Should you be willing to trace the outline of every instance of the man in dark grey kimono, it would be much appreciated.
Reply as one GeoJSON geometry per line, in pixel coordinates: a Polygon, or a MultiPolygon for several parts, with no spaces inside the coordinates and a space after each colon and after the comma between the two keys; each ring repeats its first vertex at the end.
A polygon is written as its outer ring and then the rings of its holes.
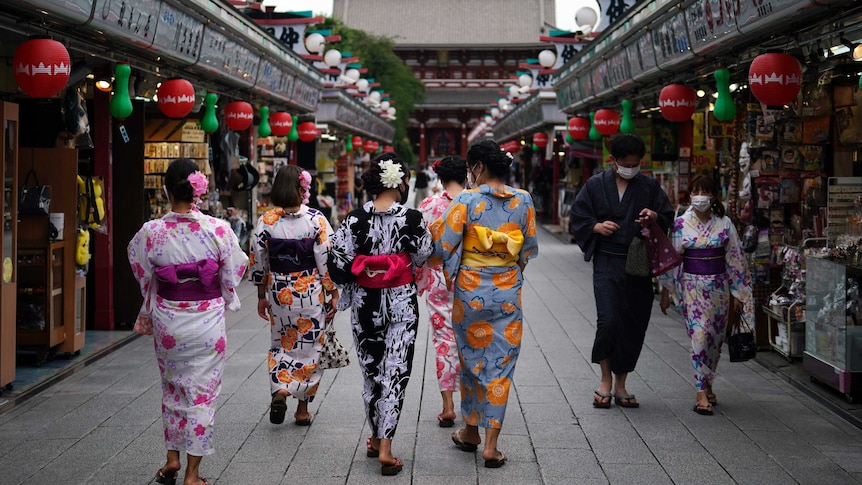
{"type": "Polygon", "coordinates": [[[665,232],[673,221],[674,211],[666,194],[655,179],[638,173],[641,160],[645,154],[645,145],[640,137],[629,134],[615,136],[610,143],[612,168],[590,178],[579,192],[571,209],[570,228],[587,261],[594,260],[594,289],[597,311],[597,327],[591,362],[600,364],[602,373],[601,383],[594,395],[593,406],[601,408],[610,407],[612,396],[617,405],[624,407],[638,407],[639,403],[626,389],[626,375],[634,370],[642,348],[654,298],[651,278],[627,275],[625,271],[626,254],[629,246],[644,224],[656,221],[665,232]]]}

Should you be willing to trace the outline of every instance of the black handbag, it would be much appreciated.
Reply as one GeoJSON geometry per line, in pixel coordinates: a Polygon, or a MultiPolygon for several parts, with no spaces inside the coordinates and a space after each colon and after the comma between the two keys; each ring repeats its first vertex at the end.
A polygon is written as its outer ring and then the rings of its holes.
{"type": "Polygon", "coordinates": [[[730,362],[743,362],[753,359],[756,355],[756,345],[753,330],[745,317],[740,315],[740,325],[731,331],[736,331],[730,335],[727,340],[729,353],[730,362]]]}
{"type": "Polygon", "coordinates": [[[47,185],[40,185],[35,170],[31,168],[28,172],[20,189],[19,198],[18,211],[19,215],[49,215],[50,211],[51,190],[51,186],[47,185]],[[31,175],[34,177],[35,185],[30,186],[29,183],[31,175]]]}

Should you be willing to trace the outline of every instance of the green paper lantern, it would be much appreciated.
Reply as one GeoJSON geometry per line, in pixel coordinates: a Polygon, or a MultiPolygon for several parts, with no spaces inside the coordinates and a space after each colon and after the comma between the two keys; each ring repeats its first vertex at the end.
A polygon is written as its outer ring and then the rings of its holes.
{"type": "Polygon", "coordinates": [[[729,88],[730,80],[730,73],[728,69],[724,68],[719,68],[714,73],[714,77],[716,81],[718,96],[714,104],[714,115],[718,121],[730,121],[734,119],[736,115],[736,108],[733,102],[729,88]]]}
{"type": "Polygon", "coordinates": [[[121,120],[128,118],[131,114],[133,109],[129,93],[129,81],[131,70],[129,63],[118,63],[115,68],[114,94],[109,105],[109,111],[112,117],[121,120]]]}
{"type": "Polygon", "coordinates": [[[622,108],[623,114],[620,126],[620,133],[635,133],[635,124],[632,115],[632,102],[629,100],[622,100],[621,104],[622,108]]]}
{"type": "Polygon", "coordinates": [[[200,123],[202,130],[206,133],[214,133],[218,128],[219,124],[216,115],[216,103],[218,99],[218,95],[214,93],[207,93],[204,99],[204,115],[200,123]]]}
{"type": "Polygon", "coordinates": [[[287,137],[290,142],[296,142],[299,138],[297,129],[298,121],[297,116],[292,116],[292,127],[287,137]]]}
{"type": "Polygon", "coordinates": [[[591,112],[589,118],[590,116],[590,125],[591,125],[589,133],[589,138],[594,141],[602,139],[601,133],[596,129],[594,122],[595,112],[591,112]]]}
{"type": "Polygon", "coordinates": [[[571,136],[570,134],[566,133],[565,138],[566,145],[567,144],[572,144],[574,140],[571,136]]]}
{"type": "Polygon", "coordinates": [[[353,152],[354,148],[352,142],[352,137],[348,135],[347,137],[346,135],[346,144],[345,148],[347,153],[353,152]]]}
{"type": "Polygon", "coordinates": [[[258,127],[258,137],[266,137],[270,136],[271,132],[271,128],[269,124],[269,108],[266,106],[264,106],[259,109],[260,119],[260,123],[258,127]]]}
{"type": "Polygon", "coordinates": [[[532,151],[535,152],[539,151],[539,150],[538,146],[534,143],[531,147],[532,151]]]}

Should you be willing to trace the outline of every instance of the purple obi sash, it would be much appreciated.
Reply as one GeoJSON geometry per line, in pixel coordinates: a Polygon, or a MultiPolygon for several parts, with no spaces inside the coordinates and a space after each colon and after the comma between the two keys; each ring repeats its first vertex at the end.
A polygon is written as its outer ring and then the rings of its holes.
{"type": "Polygon", "coordinates": [[[702,275],[711,275],[722,274],[726,272],[726,252],[724,247],[718,247],[716,248],[694,249],[687,249],[682,253],[683,263],[683,271],[687,273],[702,275]]]}
{"type": "Polygon", "coordinates": [[[311,238],[299,239],[285,239],[271,238],[267,240],[268,246],[270,269],[274,272],[284,274],[308,270],[313,270],[317,266],[313,251],[315,239],[311,238]]]}
{"type": "Polygon", "coordinates": [[[155,275],[158,281],[158,287],[157,294],[164,299],[175,301],[195,301],[215,299],[221,297],[220,283],[218,279],[219,265],[217,261],[210,259],[205,259],[195,263],[190,263],[155,267],[155,275]]]}

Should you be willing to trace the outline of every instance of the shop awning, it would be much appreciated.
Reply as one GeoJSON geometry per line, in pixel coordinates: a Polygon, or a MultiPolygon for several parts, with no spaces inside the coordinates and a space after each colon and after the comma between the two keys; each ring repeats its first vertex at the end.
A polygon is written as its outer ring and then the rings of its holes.
{"type": "Polygon", "coordinates": [[[318,124],[326,124],[330,126],[335,126],[346,132],[359,135],[385,143],[391,143],[395,132],[395,127],[376,114],[368,107],[358,101],[352,96],[341,90],[325,90],[316,113],[316,120],[318,124]]]}

